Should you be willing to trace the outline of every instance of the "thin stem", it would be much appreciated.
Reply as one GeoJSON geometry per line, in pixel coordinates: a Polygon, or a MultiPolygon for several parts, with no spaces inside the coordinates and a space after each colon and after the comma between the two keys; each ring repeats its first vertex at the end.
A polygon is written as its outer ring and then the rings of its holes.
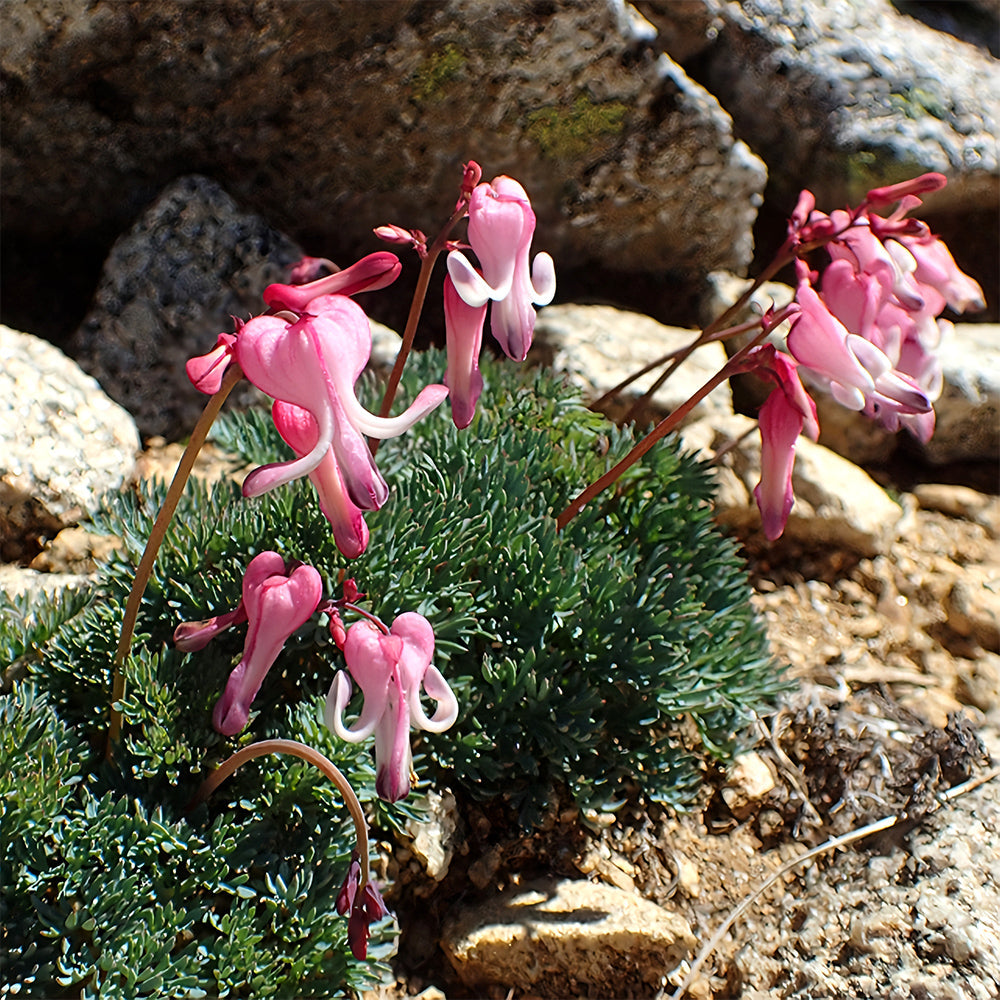
{"type": "Polygon", "coordinates": [[[315,766],[338,788],[348,809],[354,825],[362,872],[361,889],[370,880],[368,828],[361,805],[352,787],[342,772],[324,755],[317,750],[299,741],[275,738],[255,742],[239,750],[218,766],[202,783],[188,807],[192,809],[204,802],[215,789],[243,764],[254,758],[273,753],[289,754],[315,766]]]}
{"type": "Polygon", "coordinates": [[[367,611],[352,602],[342,602],[342,607],[353,611],[369,621],[373,624],[386,635],[390,635],[390,629],[386,626],[382,620],[372,613],[367,611]]]}
{"type": "MultiPolygon", "coordinates": [[[[681,1000],[705,963],[725,934],[748,908],[776,882],[805,862],[825,852],[839,848],[895,826],[906,814],[902,813],[889,816],[831,839],[804,852],[784,865],[770,876],[735,908],[718,928],[703,948],[678,989],[671,995],[670,1000],[681,1000]]],[[[936,809],[1000,775],[1000,766],[984,774],[949,789],[940,796],[936,809]]]]}
{"type": "Polygon", "coordinates": [[[125,680],[122,667],[129,654],[143,594],[148,583],[157,554],[199,453],[207,438],[208,433],[226,398],[243,375],[238,365],[232,363],[226,373],[219,390],[211,397],[191,434],[147,541],[126,603],[120,636],[113,663],[113,684],[108,737],[105,755],[110,762],[113,755],[113,747],[120,739],[122,712],[115,706],[125,695],[125,680]]]}
{"type": "Polygon", "coordinates": [[[723,340],[751,330],[760,325],[760,318],[755,318],[739,325],[721,330],[708,336],[703,333],[699,334],[697,341],[673,350],[656,359],[618,383],[589,405],[589,409],[597,411],[613,397],[644,375],[667,363],[683,354],[685,358],[697,345],[723,340]]]}
{"type": "MultiPolygon", "coordinates": [[[[666,369],[639,398],[635,400],[622,419],[622,423],[626,423],[635,416],[652,396],[688,357],[699,347],[716,338],[716,334],[731,318],[739,313],[749,301],[754,292],[779,272],[782,268],[795,259],[795,254],[783,248],[739,298],[708,326],[693,342],[676,354],[666,369]]],[[[756,320],[751,322],[751,328],[761,321],[756,320]]]]}
{"type": "MultiPolygon", "coordinates": [[[[460,201],[451,217],[429,246],[421,261],[421,268],[402,338],[402,342],[391,372],[379,412],[380,417],[387,417],[391,410],[407,359],[412,347],[435,262],[440,253],[446,247],[449,235],[454,226],[466,214],[468,201],[466,197],[460,201]]],[[[369,449],[374,456],[378,448],[379,439],[369,438],[369,449]]]]}
{"type": "Polygon", "coordinates": [[[584,506],[611,485],[654,446],[660,440],[675,429],[697,404],[719,385],[740,369],[740,365],[752,348],[756,346],[767,333],[762,329],[754,339],[738,351],[720,371],[712,377],[684,403],[666,417],[619,462],[579,494],[557,517],[557,528],[561,531],[584,506]]]}

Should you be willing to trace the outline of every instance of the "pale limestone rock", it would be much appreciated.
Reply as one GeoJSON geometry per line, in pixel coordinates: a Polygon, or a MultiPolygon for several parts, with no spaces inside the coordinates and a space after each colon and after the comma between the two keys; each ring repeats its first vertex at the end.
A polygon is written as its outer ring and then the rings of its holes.
{"type": "Polygon", "coordinates": [[[535,995],[553,997],[586,996],[615,997],[650,995],[665,984],[665,976],[690,954],[696,940],[684,918],[627,891],[590,882],[545,880],[511,890],[481,905],[464,910],[445,925],[441,947],[463,982],[472,989],[496,983],[535,995]]]}
{"type": "Polygon", "coordinates": [[[424,815],[418,820],[411,819],[407,821],[406,832],[411,838],[410,849],[419,861],[430,880],[440,881],[446,876],[454,853],[454,842],[458,819],[455,796],[450,792],[430,790],[419,805],[424,815]]]}
{"type": "Polygon", "coordinates": [[[982,566],[966,566],[961,578],[954,583],[945,601],[948,625],[960,635],[973,639],[985,648],[1000,653],[1000,567],[994,567],[992,571],[982,566]]]}
{"type": "MultiPolygon", "coordinates": [[[[602,305],[567,304],[550,306],[540,310],[535,329],[535,350],[539,359],[549,362],[556,371],[565,372],[571,383],[581,389],[586,401],[592,402],[630,375],[653,360],[690,343],[697,337],[698,331],[666,326],[647,316],[602,305]]],[[[685,401],[727,362],[722,344],[714,343],[699,347],[653,395],[643,412],[645,420],[663,416],[685,401]]],[[[620,415],[657,379],[658,370],[638,379],[602,408],[612,416],[620,415]]],[[[723,383],[692,411],[689,421],[712,414],[732,414],[732,400],[728,383],[723,383]]]]}
{"type": "Polygon", "coordinates": [[[953,335],[942,340],[940,351],[944,372],[944,386],[941,396],[935,403],[936,425],[934,435],[922,449],[928,460],[936,464],[964,460],[997,462],[1000,458],[1000,324],[986,323],[957,323],[953,335]]]}
{"type": "Polygon", "coordinates": [[[138,432],[130,415],[106,396],[98,384],[60,351],[41,339],[0,326],[0,550],[4,559],[14,561],[34,555],[32,538],[54,536],[59,530],[94,511],[102,494],[119,488],[132,473],[139,446],[138,432]]]}

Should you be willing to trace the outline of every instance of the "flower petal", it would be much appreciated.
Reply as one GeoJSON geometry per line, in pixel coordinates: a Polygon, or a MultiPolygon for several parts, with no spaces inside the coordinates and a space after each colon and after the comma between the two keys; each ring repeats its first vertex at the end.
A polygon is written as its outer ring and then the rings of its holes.
{"type": "Polygon", "coordinates": [[[483,379],[478,367],[478,359],[487,307],[485,303],[478,307],[469,306],[458,293],[451,278],[448,274],[444,280],[443,289],[448,363],[444,381],[449,390],[453,420],[457,428],[466,428],[471,422],[475,413],[476,404],[483,388],[483,379]]]}

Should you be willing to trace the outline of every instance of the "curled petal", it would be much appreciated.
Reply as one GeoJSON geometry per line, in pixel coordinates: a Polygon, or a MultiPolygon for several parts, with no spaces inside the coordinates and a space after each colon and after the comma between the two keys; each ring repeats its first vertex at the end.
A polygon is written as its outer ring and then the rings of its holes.
{"type": "MultiPolygon", "coordinates": [[[[456,290],[465,303],[474,308],[485,306],[490,300],[500,298],[505,292],[490,285],[461,252],[456,250],[451,252],[447,258],[447,270],[456,290]]],[[[513,271],[511,271],[511,281],[513,276],[513,271]]]]}
{"type": "Polygon", "coordinates": [[[219,391],[225,373],[232,361],[236,335],[224,333],[219,335],[215,347],[207,354],[190,359],[186,362],[185,369],[189,379],[198,391],[211,395],[219,391]]]}
{"type": "Polygon", "coordinates": [[[446,680],[436,667],[429,665],[423,678],[424,689],[429,697],[438,704],[433,716],[429,718],[422,707],[418,688],[411,691],[409,699],[411,719],[418,729],[436,733],[444,732],[452,726],[458,717],[459,706],[456,698],[446,680]]]}
{"type": "Polygon", "coordinates": [[[556,289],[556,281],[554,259],[547,253],[543,252],[536,255],[532,264],[531,281],[533,294],[532,298],[533,304],[541,306],[548,305],[554,297],[556,289]]]}
{"type": "Polygon", "coordinates": [[[353,727],[344,726],[343,714],[351,697],[352,687],[350,678],[345,671],[338,671],[328,693],[324,711],[324,719],[327,726],[340,738],[348,742],[358,743],[371,735],[384,709],[385,699],[384,691],[380,700],[379,692],[371,689],[366,693],[361,715],[353,727]]]}

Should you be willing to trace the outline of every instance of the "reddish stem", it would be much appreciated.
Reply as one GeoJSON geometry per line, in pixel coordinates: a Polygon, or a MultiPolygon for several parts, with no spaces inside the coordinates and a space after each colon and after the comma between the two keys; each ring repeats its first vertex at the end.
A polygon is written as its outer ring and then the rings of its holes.
{"type": "Polygon", "coordinates": [[[766,330],[761,330],[757,337],[738,351],[720,371],[712,377],[684,403],[667,416],[618,463],[580,493],[557,517],[557,528],[561,531],[584,506],[616,481],[660,440],[675,429],[697,404],[719,385],[740,369],[740,365],[747,355],[766,335],[766,330]]]}

